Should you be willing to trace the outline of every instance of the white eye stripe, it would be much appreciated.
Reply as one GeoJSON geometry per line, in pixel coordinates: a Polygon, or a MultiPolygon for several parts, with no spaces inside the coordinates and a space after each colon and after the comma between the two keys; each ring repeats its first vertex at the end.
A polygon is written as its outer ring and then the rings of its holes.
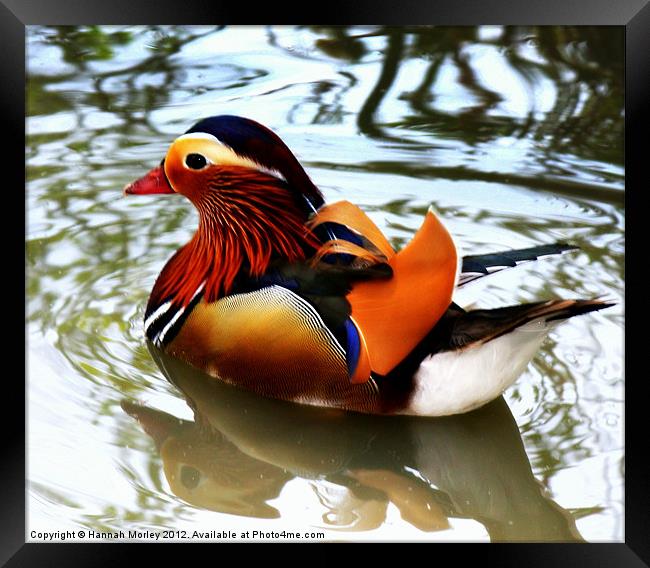
{"type": "Polygon", "coordinates": [[[267,168],[256,162],[252,162],[256,164],[256,169],[261,172],[271,176],[279,179],[285,182],[287,181],[285,177],[282,173],[277,170],[267,168]]]}
{"type": "MultiPolygon", "coordinates": [[[[213,156],[206,155],[206,152],[194,152],[201,154],[211,164],[237,165],[253,169],[286,182],[286,177],[278,170],[273,168],[269,168],[260,163],[253,158],[239,154],[230,146],[211,134],[203,132],[194,132],[179,136],[175,141],[187,140],[210,141],[218,145],[219,149],[216,149],[213,156]]],[[[184,167],[188,167],[184,162],[184,167]]]]}
{"type": "Polygon", "coordinates": [[[187,133],[180,136],[176,138],[177,141],[182,140],[191,140],[195,139],[200,140],[210,140],[215,142],[221,145],[225,145],[219,139],[212,135],[208,133],[200,132],[193,132],[191,133],[187,133]]]}

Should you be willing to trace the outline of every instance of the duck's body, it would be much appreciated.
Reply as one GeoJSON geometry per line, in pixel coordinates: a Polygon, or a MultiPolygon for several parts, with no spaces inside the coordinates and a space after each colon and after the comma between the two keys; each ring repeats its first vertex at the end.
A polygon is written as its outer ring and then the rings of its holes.
{"type": "Polygon", "coordinates": [[[482,405],[499,396],[522,372],[555,321],[609,306],[597,300],[561,300],[489,310],[465,311],[451,302],[454,288],[488,272],[489,267],[506,266],[570,248],[562,245],[459,259],[451,237],[431,209],[411,243],[396,253],[381,232],[359,208],[345,201],[327,205],[291,152],[275,134],[257,123],[239,117],[223,116],[202,120],[173,143],[162,165],[126,188],[126,194],[181,193],[191,200],[199,212],[199,227],[193,239],[172,257],[155,283],[144,318],[147,338],[169,353],[222,380],[268,397],[371,413],[396,413],[434,416],[460,413],[482,405]]]}

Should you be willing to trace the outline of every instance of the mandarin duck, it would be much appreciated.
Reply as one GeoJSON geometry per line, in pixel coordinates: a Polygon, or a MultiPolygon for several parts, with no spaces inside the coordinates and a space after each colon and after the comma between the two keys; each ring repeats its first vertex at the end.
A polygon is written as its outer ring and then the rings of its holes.
{"type": "Polygon", "coordinates": [[[347,200],[328,204],[284,141],[263,125],[243,117],[224,115],[203,119],[173,141],[160,165],[124,188],[124,194],[181,194],[190,200],[198,212],[198,228],[191,240],[171,257],[156,280],[145,311],[145,335],[154,346],[223,381],[267,397],[367,413],[436,416],[467,412],[500,396],[525,369],[549,331],[557,322],[613,305],[601,300],[554,300],[490,309],[465,310],[451,301],[455,289],[496,269],[576,247],[560,244],[459,258],[451,236],[431,207],[413,239],[398,252],[364,212],[347,200]]]}

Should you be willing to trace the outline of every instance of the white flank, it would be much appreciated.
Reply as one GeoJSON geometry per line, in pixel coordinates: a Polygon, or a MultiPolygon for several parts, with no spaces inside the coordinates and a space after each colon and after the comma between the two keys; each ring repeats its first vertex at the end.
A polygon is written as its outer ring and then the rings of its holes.
{"type": "Polygon", "coordinates": [[[454,351],[439,353],[424,360],[415,375],[415,391],[408,408],[402,414],[426,416],[442,416],[466,412],[479,407],[497,398],[519,377],[533,357],[550,330],[559,322],[548,323],[543,320],[538,320],[520,327],[508,334],[484,343],[454,351]]]}

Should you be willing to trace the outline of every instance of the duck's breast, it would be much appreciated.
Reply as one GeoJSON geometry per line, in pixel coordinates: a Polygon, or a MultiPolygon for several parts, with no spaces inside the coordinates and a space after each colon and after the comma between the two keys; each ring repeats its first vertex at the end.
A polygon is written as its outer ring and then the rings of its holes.
{"type": "Polygon", "coordinates": [[[212,303],[200,302],[191,312],[180,331],[166,349],[168,353],[185,361],[224,381],[270,397],[316,405],[371,411],[376,393],[374,383],[354,385],[350,383],[344,351],[313,306],[293,292],[280,286],[270,286],[256,291],[229,296],[212,303]]]}

